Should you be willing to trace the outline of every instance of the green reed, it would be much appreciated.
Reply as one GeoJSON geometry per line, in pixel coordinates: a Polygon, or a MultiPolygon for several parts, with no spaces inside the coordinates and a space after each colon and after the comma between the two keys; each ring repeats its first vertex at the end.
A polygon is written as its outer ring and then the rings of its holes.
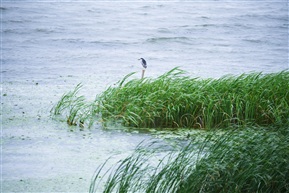
{"type": "Polygon", "coordinates": [[[69,125],[81,125],[88,124],[90,127],[97,118],[101,123],[105,123],[113,121],[121,122],[124,126],[148,128],[156,127],[161,128],[219,128],[252,126],[289,125],[289,71],[283,71],[279,73],[264,74],[258,73],[243,74],[238,76],[227,76],[217,79],[207,79],[193,78],[185,76],[185,72],[178,68],[175,68],[159,77],[154,79],[148,78],[131,80],[132,73],[127,75],[115,86],[110,87],[102,93],[92,102],[87,102],[83,96],[77,96],[81,86],[79,83],[74,90],[63,95],[59,102],[55,105],[51,111],[53,115],[65,114],[69,125]]]}
{"type": "Polygon", "coordinates": [[[288,124],[289,120],[289,71],[283,71],[279,73],[264,74],[258,73],[243,74],[239,76],[225,76],[219,79],[201,79],[184,76],[185,72],[175,67],[174,69],[155,79],[127,80],[130,76],[125,77],[116,87],[110,87],[100,95],[97,101],[98,105],[96,111],[101,114],[104,121],[121,120],[125,126],[142,127],[154,127],[171,128],[178,127],[201,128],[222,128],[236,126],[267,125],[279,125],[288,124]]]}
{"type": "Polygon", "coordinates": [[[137,147],[136,151],[129,157],[119,162],[115,167],[108,170],[104,169],[105,164],[98,168],[92,180],[90,188],[90,192],[120,192],[124,193],[133,192],[139,192],[154,193],[158,192],[171,193],[192,193],[233,192],[237,193],[246,192],[289,192],[289,128],[282,128],[275,131],[262,129],[258,130],[251,129],[241,130],[233,130],[222,133],[210,132],[202,139],[193,140],[189,145],[185,146],[178,151],[174,149],[168,151],[159,147],[149,146],[145,145],[141,147],[137,147]],[[160,152],[167,152],[166,156],[159,157],[160,152]]]}
{"type": "Polygon", "coordinates": [[[78,96],[78,94],[82,86],[81,84],[78,84],[73,91],[70,91],[64,94],[55,106],[51,109],[51,113],[53,117],[55,117],[63,114],[66,115],[66,120],[67,124],[72,126],[79,125],[80,127],[84,127],[85,121],[90,127],[93,123],[95,115],[94,110],[95,112],[95,102],[88,102],[86,101],[84,96],[78,96]]]}

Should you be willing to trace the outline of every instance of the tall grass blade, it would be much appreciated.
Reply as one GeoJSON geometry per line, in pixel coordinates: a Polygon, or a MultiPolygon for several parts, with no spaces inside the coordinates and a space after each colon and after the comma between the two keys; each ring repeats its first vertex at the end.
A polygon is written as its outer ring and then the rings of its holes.
{"type": "MultiPolygon", "coordinates": [[[[122,161],[115,170],[110,170],[110,177],[107,181],[104,192],[138,192],[155,193],[159,192],[174,193],[195,193],[204,192],[208,193],[219,192],[233,192],[237,193],[250,192],[259,192],[268,193],[275,192],[280,193],[289,191],[289,166],[288,162],[289,158],[289,128],[280,128],[277,130],[266,130],[261,128],[257,131],[254,129],[234,130],[222,132],[212,132],[205,134],[204,138],[197,138],[190,143],[179,150],[173,149],[169,150],[166,156],[159,157],[158,164],[151,164],[154,162],[149,162],[150,158],[156,157],[160,150],[147,152],[137,150],[130,156],[122,161]]],[[[94,177],[91,186],[98,183],[99,178],[94,177]]],[[[143,149],[152,149],[152,146],[144,146],[143,149]]]]}

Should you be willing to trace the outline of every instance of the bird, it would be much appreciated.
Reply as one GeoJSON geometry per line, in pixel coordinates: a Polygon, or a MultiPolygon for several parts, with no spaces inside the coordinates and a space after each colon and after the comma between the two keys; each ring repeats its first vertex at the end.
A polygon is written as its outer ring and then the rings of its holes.
{"type": "Polygon", "coordinates": [[[141,60],[141,63],[144,69],[145,68],[146,69],[147,68],[147,64],[144,58],[141,58],[137,60],[141,60]]]}

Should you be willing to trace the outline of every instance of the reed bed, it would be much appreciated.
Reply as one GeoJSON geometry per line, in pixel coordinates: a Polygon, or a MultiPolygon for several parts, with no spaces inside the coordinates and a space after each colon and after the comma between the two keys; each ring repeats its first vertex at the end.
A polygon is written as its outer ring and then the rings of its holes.
{"type": "Polygon", "coordinates": [[[122,160],[112,168],[107,170],[103,169],[105,164],[100,166],[97,170],[92,180],[89,192],[115,192],[128,193],[132,192],[151,193],[195,193],[232,192],[237,193],[250,192],[275,193],[289,192],[289,128],[285,128],[274,131],[246,129],[236,131],[234,130],[228,131],[223,134],[212,132],[206,135],[205,139],[193,141],[179,151],[171,150],[159,160],[158,156],[160,149],[149,146],[138,147],[134,153],[126,159],[122,160]],[[149,160],[159,163],[154,165],[149,160]]]}
{"type": "Polygon", "coordinates": [[[129,127],[146,128],[198,128],[205,129],[235,127],[258,126],[269,126],[273,125],[280,126],[289,125],[289,71],[283,71],[279,73],[264,74],[258,73],[243,74],[238,76],[232,76],[228,75],[218,79],[207,79],[193,78],[186,76],[184,71],[178,68],[175,68],[170,71],[157,78],[131,79],[131,77],[134,73],[129,74],[116,84],[116,86],[112,86],[96,97],[95,101],[89,102],[85,101],[84,96],[77,96],[82,84],[77,85],[74,91],[71,91],[63,95],[59,102],[55,105],[51,111],[53,115],[66,115],[67,123],[70,125],[91,126],[95,120],[101,123],[105,124],[109,122],[119,122],[125,126],[129,127]]]}
{"type": "Polygon", "coordinates": [[[281,125],[288,124],[289,120],[289,71],[283,71],[279,73],[264,74],[258,73],[243,74],[239,76],[225,76],[219,79],[207,79],[193,78],[185,76],[185,72],[178,68],[175,68],[154,80],[149,78],[128,80],[131,74],[127,75],[117,86],[110,87],[98,97],[96,112],[100,113],[104,122],[115,120],[120,120],[125,126],[134,127],[182,128],[224,128],[238,126],[256,126],[281,125]]]}

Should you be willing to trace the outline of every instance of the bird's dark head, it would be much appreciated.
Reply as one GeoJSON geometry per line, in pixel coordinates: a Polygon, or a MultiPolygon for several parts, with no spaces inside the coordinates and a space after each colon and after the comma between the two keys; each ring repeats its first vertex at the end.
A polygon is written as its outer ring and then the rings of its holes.
{"type": "Polygon", "coordinates": [[[139,58],[138,60],[145,60],[143,58],[139,58]]]}

